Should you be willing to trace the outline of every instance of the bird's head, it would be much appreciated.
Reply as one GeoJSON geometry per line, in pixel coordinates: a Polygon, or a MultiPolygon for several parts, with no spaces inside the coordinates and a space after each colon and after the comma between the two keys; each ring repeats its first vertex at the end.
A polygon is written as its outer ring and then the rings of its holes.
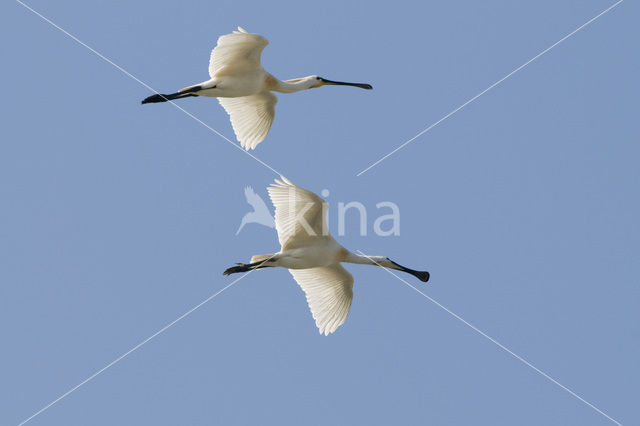
{"type": "Polygon", "coordinates": [[[372,90],[372,86],[370,84],[362,83],[355,83],[334,81],[326,79],[316,75],[310,76],[302,78],[309,83],[309,88],[315,88],[320,87],[326,85],[337,85],[352,86],[357,87],[368,90],[372,90]]]}

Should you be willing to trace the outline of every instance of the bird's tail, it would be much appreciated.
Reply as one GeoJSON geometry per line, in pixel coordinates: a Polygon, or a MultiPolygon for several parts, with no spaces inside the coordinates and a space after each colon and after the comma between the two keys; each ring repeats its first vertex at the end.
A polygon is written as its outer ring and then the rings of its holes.
{"type": "Polygon", "coordinates": [[[250,261],[251,264],[256,263],[262,262],[274,257],[274,254],[268,254],[264,255],[253,255],[250,261]]]}

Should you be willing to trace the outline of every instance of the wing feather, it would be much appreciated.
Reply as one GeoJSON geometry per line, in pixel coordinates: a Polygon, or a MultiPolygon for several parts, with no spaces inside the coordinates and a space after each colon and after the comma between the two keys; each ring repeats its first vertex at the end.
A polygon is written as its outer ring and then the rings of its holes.
{"type": "Polygon", "coordinates": [[[268,40],[259,35],[249,33],[240,27],[238,27],[238,31],[225,35],[219,37],[216,46],[211,53],[209,67],[209,73],[212,78],[228,64],[233,64],[234,67],[242,65],[249,67],[261,67],[260,62],[261,51],[268,45],[268,40]]]}
{"type": "Polygon", "coordinates": [[[328,266],[306,269],[290,269],[289,271],[305,293],[310,310],[320,333],[327,335],[333,332],[346,321],[353,298],[353,277],[341,264],[337,263],[328,266]]]}
{"type": "Polygon", "coordinates": [[[243,148],[247,150],[253,149],[266,138],[274,119],[275,113],[275,106],[277,102],[277,97],[270,92],[265,91],[260,93],[248,96],[229,98],[219,97],[218,101],[229,115],[235,135],[243,148]]]}
{"type": "Polygon", "coordinates": [[[266,188],[275,207],[275,218],[278,237],[283,251],[305,245],[306,240],[315,236],[328,235],[326,215],[327,210],[325,201],[312,192],[297,186],[282,176],[280,181],[276,179],[274,184],[266,188]]]}

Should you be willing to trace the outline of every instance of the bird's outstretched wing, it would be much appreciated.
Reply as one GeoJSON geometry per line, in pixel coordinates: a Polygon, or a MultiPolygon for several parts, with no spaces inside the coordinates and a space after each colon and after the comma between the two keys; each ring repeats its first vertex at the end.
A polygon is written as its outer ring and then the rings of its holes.
{"type": "Polygon", "coordinates": [[[235,67],[241,67],[240,69],[260,68],[260,56],[262,51],[268,44],[268,40],[261,36],[256,34],[250,34],[240,27],[238,27],[238,31],[225,35],[219,37],[216,46],[211,53],[209,67],[209,73],[212,78],[220,71],[227,66],[239,69],[235,67]]]}
{"type": "Polygon", "coordinates": [[[353,276],[343,267],[338,263],[327,266],[307,269],[290,269],[289,271],[305,293],[310,310],[320,333],[327,335],[333,332],[346,321],[353,298],[353,276]]]}
{"type": "Polygon", "coordinates": [[[315,194],[297,186],[281,175],[281,180],[276,179],[274,184],[266,188],[275,207],[275,219],[278,238],[283,251],[305,245],[306,240],[315,236],[329,235],[326,218],[326,202],[315,194]]]}
{"type": "Polygon", "coordinates": [[[265,91],[254,95],[233,98],[219,97],[218,101],[229,115],[235,135],[243,148],[247,150],[253,149],[262,141],[266,138],[274,119],[275,113],[275,106],[277,102],[277,97],[270,92],[265,91]]]}

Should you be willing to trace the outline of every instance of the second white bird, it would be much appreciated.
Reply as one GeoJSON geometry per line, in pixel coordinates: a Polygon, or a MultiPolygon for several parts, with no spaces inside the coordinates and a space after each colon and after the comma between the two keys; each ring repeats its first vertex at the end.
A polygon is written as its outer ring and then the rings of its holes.
{"type": "Polygon", "coordinates": [[[371,256],[354,254],[343,247],[329,234],[327,224],[327,203],[315,194],[297,186],[282,176],[276,183],[267,188],[270,197],[275,207],[275,222],[281,249],[279,253],[253,256],[249,264],[238,264],[224,271],[225,275],[270,267],[283,267],[288,269],[305,293],[309,307],[320,333],[327,335],[333,332],[346,321],[353,297],[353,276],[342,266],[340,262],[379,266],[409,273],[424,282],[429,281],[429,273],[425,271],[416,271],[400,265],[383,256],[371,256]]]}
{"type": "Polygon", "coordinates": [[[327,85],[348,85],[370,90],[372,86],[368,84],[331,81],[315,75],[284,81],[279,80],[264,70],[260,64],[261,52],[269,44],[266,38],[256,34],[250,34],[238,26],[238,31],[219,37],[217,44],[211,54],[209,66],[210,80],[185,88],[173,94],[156,94],[143,99],[142,104],[154,103],[195,96],[217,97],[220,103],[229,115],[237,139],[246,150],[253,149],[266,138],[274,119],[277,98],[272,92],[291,93],[327,85]]]}

